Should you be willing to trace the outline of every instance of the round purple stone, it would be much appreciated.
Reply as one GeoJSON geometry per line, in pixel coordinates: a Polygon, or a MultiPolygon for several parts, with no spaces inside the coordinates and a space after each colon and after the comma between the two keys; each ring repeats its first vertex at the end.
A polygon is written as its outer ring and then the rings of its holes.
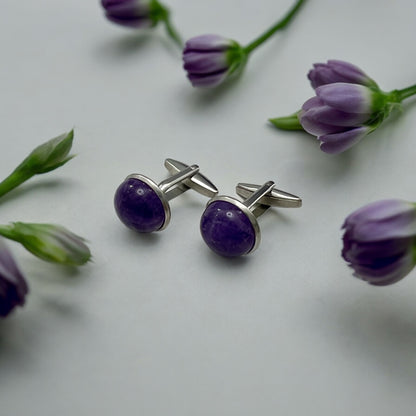
{"type": "Polygon", "coordinates": [[[219,200],[209,204],[202,216],[200,226],[202,236],[207,245],[215,252],[220,255],[227,257],[234,257],[243,255],[249,253],[255,245],[256,235],[253,225],[247,215],[238,207],[230,202],[219,200]]]}
{"type": "Polygon", "coordinates": [[[119,186],[115,194],[114,201],[115,210],[120,220],[128,227],[136,231],[144,233],[156,231],[162,227],[165,221],[165,211],[161,199],[151,187],[143,181],[136,178],[128,178],[119,186]]]}

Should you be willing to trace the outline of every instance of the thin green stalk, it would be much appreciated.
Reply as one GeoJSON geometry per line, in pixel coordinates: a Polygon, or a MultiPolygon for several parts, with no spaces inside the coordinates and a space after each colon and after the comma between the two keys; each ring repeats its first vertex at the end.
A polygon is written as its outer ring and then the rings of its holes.
{"type": "Polygon", "coordinates": [[[269,29],[249,44],[243,49],[247,55],[259,46],[269,38],[276,32],[286,27],[292,19],[304,2],[306,0],[298,0],[295,4],[285,16],[269,29]]]}
{"type": "Polygon", "coordinates": [[[400,90],[396,90],[392,91],[392,93],[398,101],[399,102],[403,101],[405,99],[414,95],[416,95],[416,84],[411,86],[400,90]]]}
{"type": "Polygon", "coordinates": [[[14,171],[0,183],[0,197],[1,197],[7,193],[14,189],[32,177],[34,175],[28,174],[26,174],[18,171],[14,171]]]}
{"type": "Polygon", "coordinates": [[[179,47],[181,50],[183,47],[183,42],[180,36],[177,31],[172,24],[170,20],[169,14],[167,14],[164,20],[166,30],[169,36],[179,47]]]}

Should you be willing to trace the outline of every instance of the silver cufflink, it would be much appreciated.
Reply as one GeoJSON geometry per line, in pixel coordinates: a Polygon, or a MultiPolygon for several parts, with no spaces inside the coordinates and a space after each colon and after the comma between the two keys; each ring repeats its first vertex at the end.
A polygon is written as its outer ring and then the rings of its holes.
{"type": "Polygon", "coordinates": [[[258,247],[261,238],[260,227],[256,219],[271,207],[281,207],[290,208],[301,207],[303,201],[299,197],[274,188],[274,181],[268,181],[263,186],[244,183],[239,183],[236,187],[236,193],[246,200],[242,201],[228,196],[217,196],[210,200],[201,218],[200,226],[201,234],[206,244],[216,253],[226,257],[235,257],[250,253],[258,247]]]}
{"type": "Polygon", "coordinates": [[[162,181],[158,184],[148,177],[141,174],[130,174],[118,188],[115,194],[114,201],[115,210],[120,220],[128,227],[139,232],[145,233],[164,230],[169,223],[171,216],[169,201],[190,189],[192,189],[205,196],[212,197],[218,193],[217,187],[203,175],[199,171],[199,166],[195,165],[189,166],[176,160],[170,159],[166,159],[164,164],[171,176],[162,181]]]}

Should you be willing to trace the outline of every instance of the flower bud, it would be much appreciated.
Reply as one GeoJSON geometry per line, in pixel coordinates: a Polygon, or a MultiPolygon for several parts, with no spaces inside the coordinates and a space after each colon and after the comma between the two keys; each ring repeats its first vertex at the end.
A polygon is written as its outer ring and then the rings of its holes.
{"type": "Polygon", "coordinates": [[[159,21],[165,18],[167,11],[158,1],[154,0],[101,0],[107,19],[112,22],[126,27],[135,28],[146,28],[155,26],[159,21]]]}
{"type": "Polygon", "coordinates": [[[309,71],[308,76],[312,86],[314,89],[322,85],[330,84],[339,82],[346,83],[360,84],[369,87],[378,87],[374,80],[373,80],[358,67],[350,63],[339,60],[328,60],[328,63],[319,63],[313,64],[313,69],[309,71]]]}
{"type": "Polygon", "coordinates": [[[42,174],[53,170],[63,165],[73,158],[73,156],[68,156],[71,149],[74,135],[72,130],[68,133],[66,133],[48,141],[35,148],[14,171],[24,172],[28,175],[32,176],[36,174],[42,174]]]}
{"type": "Polygon", "coordinates": [[[397,282],[408,274],[414,268],[416,261],[415,254],[416,232],[416,204],[400,200],[392,199],[374,202],[359,209],[348,216],[342,228],[344,229],[342,256],[354,271],[355,276],[373,285],[387,285],[397,282]]]}
{"type": "Polygon", "coordinates": [[[58,225],[15,222],[7,226],[0,226],[0,235],[19,242],[29,251],[36,256],[46,261],[75,266],[87,263],[91,258],[91,254],[89,249],[85,243],[85,240],[63,227],[58,225]]]}
{"type": "Polygon", "coordinates": [[[316,96],[305,102],[298,116],[303,129],[309,133],[316,136],[321,143],[321,150],[327,153],[335,154],[345,151],[375,129],[389,114],[392,107],[388,100],[388,96],[378,89],[374,89],[358,84],[336,82],[316,87],[316,96]]]}
{"type": "Polygon", "coordinates": [[[7,247],[1,238],[0,240],[0,317],[6,317],[17,306],[23,306],[25,302],[25,297],[28,292],[28,287],[24,278],[7,247]]]}
{"type": "Polygon", "coordinates": [[[184,69],[187,71],[187,76],[194,87],[210,88],[218,86],[222,83],[232,74],[238,73],[244,66],[247,60],[247,54],[243,49],[236,41],[217,35],[202,35],[190,39],[186,42],[183,54],[184,69]]]}

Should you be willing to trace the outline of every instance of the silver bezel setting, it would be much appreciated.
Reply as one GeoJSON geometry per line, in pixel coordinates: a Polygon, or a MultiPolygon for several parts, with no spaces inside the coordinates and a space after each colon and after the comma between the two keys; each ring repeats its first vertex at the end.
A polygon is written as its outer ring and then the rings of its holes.
{"type": "Polygon", "coordinates": [[[253,227],[255,234],[255,241],[253,246],[250,251],[245,254],[251,253],[257,249],[260,243],[261,239],[261,234],[259,225],[257,220],[255,216],[252,211],[240,201],[232,197],[228,196],[221,195],[215,197],[208,201],[206,207],[217,201],[223,201],[228,202],[234,205],[240,209],[248,218],[250,222],[253,227]]]}
{"type": "Polygon", "coordinates": [[[164,193],[160,189],[157,183],[148,177],[141,174],[131,174],[126,177],[126,180],[131,179],[136,179],[141,181],[148,185],[157,195],[161,201],[163,208],[164,208],[165,220],[161,227],[157,231],[161,231],[165,229],[168,225],[170,221],[171,216],[171,212],[168,200],[166,198],[164,193]]]}

